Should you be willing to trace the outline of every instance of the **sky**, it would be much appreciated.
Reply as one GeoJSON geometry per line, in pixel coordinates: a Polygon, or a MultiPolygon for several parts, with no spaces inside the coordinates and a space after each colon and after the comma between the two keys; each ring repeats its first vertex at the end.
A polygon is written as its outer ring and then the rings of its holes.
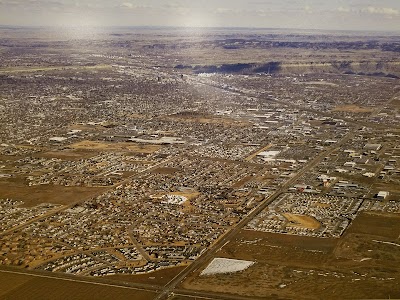
{"type": "Polygon", "coordinates": [[[264,0],[118,0],[0,0],[0,25],[35,26],[138,26],[168,26],[191,27],[242,27],[277,28],[315,29],[350,30],[381,31],[400,31],[400,0],[264,0]]]}

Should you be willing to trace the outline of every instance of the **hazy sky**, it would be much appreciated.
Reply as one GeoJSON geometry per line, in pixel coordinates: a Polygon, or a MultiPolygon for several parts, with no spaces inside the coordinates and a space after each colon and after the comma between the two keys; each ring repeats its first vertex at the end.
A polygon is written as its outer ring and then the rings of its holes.
{"type": "Polygon", "coordinates": [[[383,30],[400,31],[400,0],[307,0],[301,1],[293,0],[146,0],[19,0],[0,0],[0,25],[40,25],[63,26],[67,25],[78,26],[106,26],[110,25],[121,26],[173,26],[218,27],[254,27],[277,28],[329,29],[352,30],[383,30]]]}

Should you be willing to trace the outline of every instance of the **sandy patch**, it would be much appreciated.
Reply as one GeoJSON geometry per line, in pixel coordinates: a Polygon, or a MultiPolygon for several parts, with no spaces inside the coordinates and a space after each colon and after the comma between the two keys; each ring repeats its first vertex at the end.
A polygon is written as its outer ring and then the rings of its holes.
{"type": "Polygon", "coordinates": [[[232,259],[220,258],[214,258],[212,262],[207,266],[207,268],[202,271],[200,275],[210,275],[219,274],[234,273],[239,272],[245,270],[254,264],[254,262],[250,261],[232,259]]]}
{"type": "Polygon", "coordinates": [[[338,106],[333,109],[333,112],[345,112],[362,113],[368,113],[373,112],[373,110],[372,108],[362,107],[355,105],[345,105],[341,106],[338,106]]]}
{"type": "Polygon", "coordinates": [[[291,225],[301,228],[315,229],[319,229],[321,225],[315,218],[310,216],[304,215],[291,214],[289,213],[284,213],[283,215],[289,222],[294,223],[291,225]]]}

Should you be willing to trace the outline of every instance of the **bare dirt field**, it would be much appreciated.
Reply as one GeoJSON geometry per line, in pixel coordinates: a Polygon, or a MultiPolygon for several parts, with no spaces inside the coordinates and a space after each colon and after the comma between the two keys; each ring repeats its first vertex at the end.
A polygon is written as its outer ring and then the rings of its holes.
{"type": "Polygon", "coordinates": [[[338,106],[332,111],[337,112],[344,112],[361,113],[370,113],[374,111],[374,109],[365,107],[361,107],[356,105],[345,105],[341,106],[338,106]]]}
{"type": "Polygon", "coordinates": [[[396,200],[400,199],[400,185],[391,183],[387,184],[388,183],[374,183],[371,188],[375,191],[388,191],[389,193],[387,200],[396,200]]]}
{"type": "Polygon", "coordinates": [[[331,204],[327,203],[315,203],[315,206],[325,208],[331,207],[331,204]]]}
{"type": "Polygon", "coordinates": [[[162,168],[158,168],[151,171],[151,173],[166,174],[173,174],[180,170],[176,168],[160,167],[162,168]]]}
{"type": "Polygon", "coordinates": [[[28,275],[4,273],[0,272],[0,300],[11,300],[15,299],[24,300],[42,300],[65,299],[87,300],[108,299],[112,300],[117,299],[127,299],[148,300],[155,298],[155,293],[151,292],[138,290],[131,288],[122,288],[106,285],[62,280],[54,278],[50,278],[33,277],[28,275]]]}
{"type": "Polygon", "coordinates": [[[165,285],[182,271],[186,267],[175,267],[173,268],[168,268],[161,270],[149,273],[150,274],[136,275],[117,275],[107,276],[106,278],[111,280],[115,280],[121,282],[129,282],[140,283],[153,284],[163,286],[165,285]]]}
{"type": "Polygon", "coordinates": [[[107,65],[98,65],[96,66],[72,66],[52,67],[30,67],[4,68],[0,69],[0,73],[23,73],[34,72],[43,71],[41,72],[50,71],[60,70],[71,69],[77,70],[88,69],[110,69],[111,67],[107,65]]]}
{"type": "MultiPolygon", "coordinates": [[[[193,298],[193,297],[186,296],[176,295],[172,297],[171,300],[188,300],[193,299],[193,298]]],[[[195,298],[194,296],[194,300],[195,298]]]]}
{"type": "Polygon", "coordinates": [[[53,151],[43,152],[36,155],[34,155],[38,157],[49,158],[54,158],[73,161],[75,160],[86,159],[90,158],[96,155],[96,153],[91,151],[79,150],[66,150],[61,151],[53,151]]]}
{"type": "Polygon", "coordinates": [[[161,148],[161,146],[155,145],[144,145],[133,143],[108,143],[104,142],[92,141],[85,140],[68,146],[73,149],[89,150],[108,151],[126,151],[149,154],[153,153],[161,148]]]}
{"type": "Polygon", "coordinates": [[[173,195],[186,197],[189,200],[191,200],[199,196],[201,194],[198,192],[194,191],[190,191],[188,192],[172,192],[171,194],[173,195]]]}
{"type": "Polygon", "coordinates": [[[391,214],[373,213],[369,212],[360,214],[352,223],[346,232],[346,234],[356,233],[357,234],[363,234],[374,235],[384,237],[391,239],[395,239],[399,240],[400,236],[400,215],[396,214],[391,214]]]}
{"type": "Polygon", "coordinates": [[[302,84],[309,85],[323,85],[332,86],[334,87],[339,86],[337,84],[329,82],[323,81],[311,81],[309,82],[305,82],[302,84]]]}
{"type": "Polygon", "coordinates": [[[175,114],[177,115],[173,115],[166,117],[167,119],[190,123],[214,124],[218,124],[226,126],[231,126],[244,127],[251,126],[251,123],[241,120],[240,121],[232,118],[226,117],[218,117],[210,115],[195,115],[175,114]]]}
{"type": "MultiPolygon", "coordinates": [[[[252,298],[273,299],[362,299],[400,297],[400,291],[397,287],[400,283],[400,270],[397,263],[400,258],[400,247],[393,245],[391,240],[378,235],[373,236],[355,233],[364,230],[364,224],[370,220],[369,216],[360,215],[360,220],[356,220],[356,224],[352,229],[354,233],[347,234],[339,239],[327,239],[268,233],[256,232],[246,230],[239,233],[235,238],[216,253],[215,257],[220,257],[248,260],[256,263],[244,271],[232,274],[222,274],[206,276],[200,276],[200,272],[207,266],[209,262],[189,277],[181,286],[186,289],[235,294],[252,298]],[[369,255],[360,252],[364,247],[369,255]],[[378,249],[371,254],[370,249],[378,249]]],[[[382,233],[387,235],[384,231],[394,226],[397,220],[390,217],[388,219],[372,217],[372,224],[383,222],[376,234],[382,233]]]]}
{"type": "Polygon", "coordinates": [[[301,264],[307,264],[307,257],[316,260],[326,261],[326,254],[332,253],[338,241],[337,239],[323,239],[293,235],[269,233],[247,230],[243,230],[238,234],[236,238],[225,246],[218,255],[222,255],[223,257],[247,260],[262,260],[266,258],[264,253],[268,252],[268,260],[285,261],[286,258],[301,264]],[[298,250],[294,252],[289,251],[291,249],[298,250]]]}
{"type": "Polygon", "coordinates": [[[314,217],[306,215],[300,215],[296,214],[284,213],[283,215],[291,224],[293,226],[301,228],[318,229],[320,228],[321,224],[321,223],[314,218],[314,217]]]}
{"type": "Polygon", "coordinates": [[[24,207],[31,207],[43,203],[61,204],[66,205],[74,201],[87,198],[93,195],[95,195],[104,190],[104,188],[98,187],[94,188],[78,187],[67,187],[55,185],[41,185],[29,187],[24,184],[23,182],[9,179],[11,180],[0,181],[0,193],[1,197],[14,199],[24,201],[24,207]]]}
{"type": "Polygon", "coordinates": [[[31,280],[32,278],[28,276],[24,276],[12,274],[4,273],[0,273],[0,299],[6,295],[8,293],[14,289],[16,289],[20,286],[23,285],[31,280]]]}

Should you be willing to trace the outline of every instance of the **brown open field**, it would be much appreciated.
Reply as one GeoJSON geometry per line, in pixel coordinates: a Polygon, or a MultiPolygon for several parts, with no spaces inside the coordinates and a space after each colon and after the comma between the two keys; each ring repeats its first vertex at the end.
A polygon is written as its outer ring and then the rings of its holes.
{"type": "Polygon", "coordinates": [[[365,107],[361,107],[356,105],[345,105],[341,106],[338,106],[332,111],[337,112],[345,112],[362,113],[369,113],[374,111],[374,109],[365,107]]]}
{"type": "Polygon", "coordinates": [[[390,103],[390,107],[391,106],[395,107],[400,108],[400,100],[393,99],[390,103]]]}
{"type": "Polygon", "coordinates": [[[306,215],[300,215],[296,214],[284,213],[283,215],[291,224],[293,226],[301,228],[318,229],[321,225],[322,224],[318,221],[313,217],[306,215]]]}
{"type": "Polygon", "coordinates": [[[352,223],[346,232],[347,235],[352,233],[359,234],[365,234],[378,236],[385,237],[391,239],[395,239],[399,240],[400,236],[400,215],[396,214],[384,214],[368,212],[369,213],[361,213],[352,223]]]}
{"type": "Polygon", "coordinates": [[[133,288],[121,287],[115,287],[108,285],[101,285],[101,283],[94,283],[76,282],[72,279],[63,280],[54,278],[50,278],[34,277],[29,275],[4,273],[0,271],[0,300],[45,300],[62,299],[87,300],[108,299],[112,300],[117,299],[130,299],[147,300],[155,298],[155,293],[147,291],[138,290],[133,288]]]}
{"type": "Polygon", "coordinates": [[[189,289],[247,296],[251,299],[360,299],[382,299],[390,297],[394,298],[398,298],[400,294],[398,290],[398,282],[388,281],[379,281],[372,279],[363,279],[347,271],[343,272],[338,272],[322,268],[304,269],[296,267],[271,265],[264,262],[259,262],[246,270],[238,273],[207,276],[201,276],[197,278],[195,282],[187,281],[184,287],[189,289]]]}
{"type": "MultiPolygon", "coordinates": [[[[208,263],[187,278],[181,286],[185,289],[235,294],[252,298],[271,299],[360,299],[383,298],[400,298],[400,292],[398,288],[400,282],[400,248],[392,244],[382,243],[378,241],[388,241],[388,239],[380,236],[365,236],[361,234],[348,234],[339,239],[327,239],[268,233],[243,230],[234,239],[219,250],[214,256],[254,261],[256,263],[242,272],[204,276],[200,276],[200,272],[208,263]],[[358,253],[363,247],[368,247],[364,250],[370,257],[358,253]],[[380,250],[371,253],[371,248],[380,250]]],[[[362,215],[358,221],[361,225],[368,221],[362,215]]],[[[396,220],[386,220],[389,227],[395,224],[396,220]]],[[[377,218],[374,222],[380,222],[377,218]]],[[[358,224],[353,230],[357,229],[358,224]]]]}
{"type": "Polygon", "coordinates": [[[331,204],[327,203],[321,203],[317,202],[319,203],[315,203],[315,206],[325,208],[331,207],[331,204]]]}
{"type": "Polygon", "coordinates": [[[8,293],[14,289],[16,289],[20,286],[32,280],[32,278],[28,276],[24,276],[12,274],[4,273],[0,273],[0,299],[8,293]]]}
{"type": "Polygon", "coordinates": [[[155,145],[144,145],[133,143],[108,143],[104,142],[92,141],[85,140],[68,146],[73,149],[89,150],[108,151],[126,151],[149,154],[153,153],[161,148],[161,146],[155,145]]]}
{"type": "Polygon", "coordinates": [[[195,191],[191,192],[173,192],[169,194],[180,196],[186,197],[189,200],[191,200],[199,196],[201,194],[198,192],[195,191]]]}
{"type": "Polygon", "coordinates": [[[337,239],[324,239],[309,237],[293,235],[270,233],[247,230],[242,230],[239,234],[218,253],[219,256],[240,259],[258,261],[267,259],[269,261],[275,260],[279,262],[290,260],[301,265],[305,265],[314,264],[318,261],[322,263],[326,261],[326,254],[332,253],[338,241],[337,239]]]}
{"type": "Polygon", "coordinates": [[[12,67],[0,69],[0,73],[24,73],[35,72],[42,71],[40,72],[51,71],[59,70],[72,69],[76,70],[91,69],[110,69],[111,67],[112,66],[104,65],[97,65],[95,66],[70,66],[50,67],[18,67],[12,68],[12,67]]]}
{"type": "Polygon", "coordinates": [[[42,152],[35,155],[34,156],[46,158],[55,158],[65,160],[71,160],[71,161],[90,158],[96,155],[96,153],[92,151],[72,150],[61,150],[59,151],[54,151],[42,152]]]}
{"type": "Polygon", "coordinates": [[[166,174],[173,174],[180,170],[176,168],[162,167],[161,167],[156,169],[155,169],[151,171],[151,173],[166,174]]]}
{"type": "Polygon", "coordinates": [[[150,274],[136,275],[117,275],[107,276],[106,279],[113,280],[121,282],[128,282],[141,283],[158,285],[163,286],[165,285],[175,277],[182,271],[186,268],[184,267],[175,267],[173,268],[168,268],[149,273],[150,274]]]}
{"type": "Polygon", "coordinates": [[[334,83],[322,81],[310,81],[308,82],[302,82],[302,84],[309,85],[324,85],[331,86],[335,87],[339,85],[334,83]]]}
{"type": "Polygon", "coordinates": [[[25,202],[24,206],[29,207],[35,206],[41,203],[49,203],[66,205],[72,202],[80,199],[84,199],[97,194],[106,189],[99,187],[94,188],[80,187],[69,187],[54,185],[42,185],[29,187],[20,181],[10,179],[6,180],[0,181],[0,194],[2,198],[11,198],[16,200],[20,200],[25,202]]]}
{"type": "Polygon", "coordinates": [[[176,114],[178,115],[171,115],[165,118],[172,120],[180,121],[181,122],[193,123],[214,124],[218,124],[226,126],[233,126],[242,127],[251,126],[251,123],[246,121],[233,119],[234,118],[224,117],[219,117],[211,115],[203,115],[205,116],[200,115],[196,116],[190,115],[180,115],[176,114]]]}
{"type": "Polygon", "coordinates": [[[350,233],[340,242],[335,250],[335,257],[357,261],[369,267],[368,273],[372,273],[376,272],[375,268],[382,272],[385,272],[394,277],[398,278],[400,270],[395,266],[400,266],[400,245],[399,241],[388,239],[383,237],[360,234],[356,234],[350,233]]]}
{"type": "Polygon", "coordinates": [[[400,185],[393,183],[374,183],[371,187],[371,189],[377,192],[380,191],[388,191],[389,193],[387,200],[398,200],[400,197],[400,185]]]}

